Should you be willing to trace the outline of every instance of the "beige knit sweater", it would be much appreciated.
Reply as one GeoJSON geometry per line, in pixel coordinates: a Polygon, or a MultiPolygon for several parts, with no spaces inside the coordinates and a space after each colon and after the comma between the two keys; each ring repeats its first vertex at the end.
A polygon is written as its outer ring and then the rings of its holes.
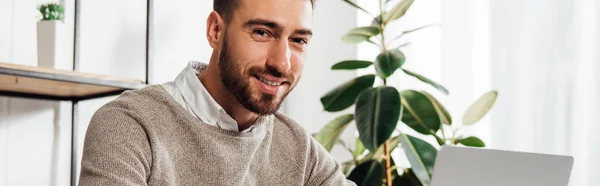
{"type": "Polygon", "coordinates": [[[187,112],[158,84],[140,90],[128,91],[99,109],[94,115],[87,130],[84,146],[79,185],[205,185],[209,186],[264,185],[268,186],[283,185],[287,186],[298,185],[354,185],[354,183],[347,181],[341,171],[339,163],[321,146],[299,125],[279,112],[270,118],[271,122],[261,122],[266,130],[250,133],[242,133],[229,131],[203,123],[187,112]]]}

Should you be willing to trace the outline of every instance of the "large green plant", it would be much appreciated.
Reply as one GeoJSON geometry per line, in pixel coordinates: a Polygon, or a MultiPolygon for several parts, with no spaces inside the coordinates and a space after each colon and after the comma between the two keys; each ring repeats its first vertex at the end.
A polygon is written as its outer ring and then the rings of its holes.
{"type": "Polygon", "coordinates": [[[366,41],[380,47],[381,52],[373,61],[353,60],[342,61],[333,66],[331,70],[353,70],[374,66],[376,74],[365,75],[341,84],[320,98],[325,111],[332,112],[342,111],[355,104],[355,114],[347,114],[339,116],[327,124],[314,136],[327,150],[331,150],[336,144],[340,144],[352,154],[353,160],[342,163],[344,172],[348,178],[360,185],[388,185],[429,186],[437,150],[434,146],[453,145],[460,144],[473,147],[485,147],[484,142],[475,136],[457,136],[462,128],[474,124],[484,116],[492,106],[496,99],[497,91],[490,91],[475,101],[464,114],[461,125],[452,124],[452,117],[443,105],[433,96],[425,91],[407,90],[399,91],[395,88],[387,85],[387,78],[398,72],[415,78],[434,87],[444,94],[448,95],[448,90],[441,85],[423,76],[402,67],[407,59],[399,47],[390,48],[390,44],[405,35],[428,26],[405,31],[398,34],[392,40],[388,40],[384,32],[389,23],[402,18],[415,0],[403,0],[397,1],[379,0],[380,12],[377,16],[360,7],[351,0],[342,0],[352,6],[373,16],[373,25],[351,29],[342,39],[345,43],[356,44],[366,41]],[[338,139],[340,135],[354,120],[360,136],[352,147],[338,139]],[[390,153],[397,148],[401,148],[412,167],[398,167],[390,157],[390,153]],[[424,135],[438,143],[433,145],[420,138],[409,135],[398,129],[399,121],[415,131],[424,135]],[[376,78],[382,79],[383,85],[374,87],[376,78]],[[395,130],[397,135],[392,136],[395,130]]]}

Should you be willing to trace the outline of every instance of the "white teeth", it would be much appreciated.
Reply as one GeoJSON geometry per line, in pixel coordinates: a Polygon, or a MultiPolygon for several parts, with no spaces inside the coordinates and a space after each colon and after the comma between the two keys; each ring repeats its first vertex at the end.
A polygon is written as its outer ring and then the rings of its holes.
{"type": "Polygon", "coordinates": [[[269,81],[265,79],[264,79],[261,77],[259,77],[259,80],[266,84],[273,86],[278,86],[282,83],[280,82],[275,82],[269,81]]]}

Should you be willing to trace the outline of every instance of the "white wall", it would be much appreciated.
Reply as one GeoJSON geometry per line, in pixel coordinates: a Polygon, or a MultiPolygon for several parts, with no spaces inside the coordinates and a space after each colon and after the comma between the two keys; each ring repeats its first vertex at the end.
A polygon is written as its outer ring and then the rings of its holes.
{"type": "MultiPolygon", "coordinates": [[[[70,181],[70,150],[71,118],[69,102],[59,102],[0,97],[0,185],[51,185],[68,185],[70,181]]],[[[36,24],[38,17],[36,6],[45,1],[37,0],[0,0],[0,62],[6,62],[27,65],[36,65],[36,24]]],[[[66,32],[62,35],[72,35],[72,20],[65,19],[66,32]]],[[[65,48],[72,48],[72,40],[68,38],[60,44],[65,48]]],[[[65,14],[68,18],[73,16],[72,10],[67,9],[65,14]]],[[[73,0],[64,1],[66,7],[72,7],[73,0]]],[[[65,55],[72,55],[72,50],[63,50],[65,55]]],[[[70,60],[64,63],[71,64],[70,60]]],[[[71,68],[68,64],[65,68],[71,68]]]]}
{"type": "Polygon", "coordinates": [[[208,45],[205,34],[206,17],[212,10],[212,1],[204,0],[205,1],[191,0],[162,0],[154,2],[152,50],[151,54],[153,61],[151,82],[156,83],[162,83],[173,80],[176,76],[187,64],[191,60],[198,60],[204,62],[208,62],[213,49],[208,45]]]}
{"type": "MultiPolygon", "coordinates": [[[[35,100],[5,97],[0,97],[0,185],[70,185],[71,103],[35,100]]],[[[145,78],[145,1],[124,2],[111,0],[94,2],[90,1],[81,1],[79,53],[79,70],[86,72],[113,75],[141,79],[145,78]]],[[[329,70],[331,65],[344,59],[356,58],[356,50],[354,46],[341,44],[339,38],[349,29],[356,25],[355,10],[339,1],[319,1],[315,12],[314,29],[315,35],[309,47],[309,57],[301,82],[292,94],[287,98],[285,111],[302,124],[311,132],[316,132],[328,121],[337,115],[323,112],[318,98],[334,86],[353,77],[353,72],[333,72],[329,70]]],[[[154,0],[151,48],[152,65],[150,69],[152,74],[150,83],[161,83],[171,81],[183,68],[189,60],[209,61],[211,50],[205,39],[205,20],[212,8],[212,1],[182,0],[154,0]]],[[[25,65],[36,65],[36,39],[37,5],[43,0],[0,0],[0,61],[25,65]]],[[[104,98],[79,102],[77,112],[77,160],[80,160],[84,134],[91,116],[102,105],[115,97],[104,98]]],[[[65,24],[70,28],[66,34],[72,36],[73,16],[73,0],[63,0],[66,10],[65,24]]],[[[334,153],[338,157],[350,157],[338,148],[334,153]]],[[[72,52],[72,45],[65,47],[64,52],[72,52]]],[[[345,134],[346,138],[353,135],[351,131],[345,134]]],[[[73,43],[70,39],[66,44],[73,43]]]]}
{"type": "Polygon", "coordinates": [[[146,1],[101,0],[103,1],[79,1],[79,20],[78,24],[79,32],[78,51],[79,71],[112,75],[138,79],[145,79],[145,65],[146,55],[145,51],[146,43],[146,13],[147,5],[146,1]]]}

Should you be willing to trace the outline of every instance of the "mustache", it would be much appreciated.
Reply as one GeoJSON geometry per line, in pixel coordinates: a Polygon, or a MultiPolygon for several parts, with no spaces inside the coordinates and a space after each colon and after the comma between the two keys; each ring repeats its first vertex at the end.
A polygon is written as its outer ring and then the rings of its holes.
{"type": "Polygon", "coordinates": [[[283,73],[279,71],[275,68],[270,66],[268,66],[265,68],[263,68],[255,66],[256,67],[251,67],[248,71],[248,73],[249,75],[260,74],[270,75],[274,77],[280,78],[284,78],[291,83],[291,82],[295,82],[295,77],[290,73],[283,73]]]}

